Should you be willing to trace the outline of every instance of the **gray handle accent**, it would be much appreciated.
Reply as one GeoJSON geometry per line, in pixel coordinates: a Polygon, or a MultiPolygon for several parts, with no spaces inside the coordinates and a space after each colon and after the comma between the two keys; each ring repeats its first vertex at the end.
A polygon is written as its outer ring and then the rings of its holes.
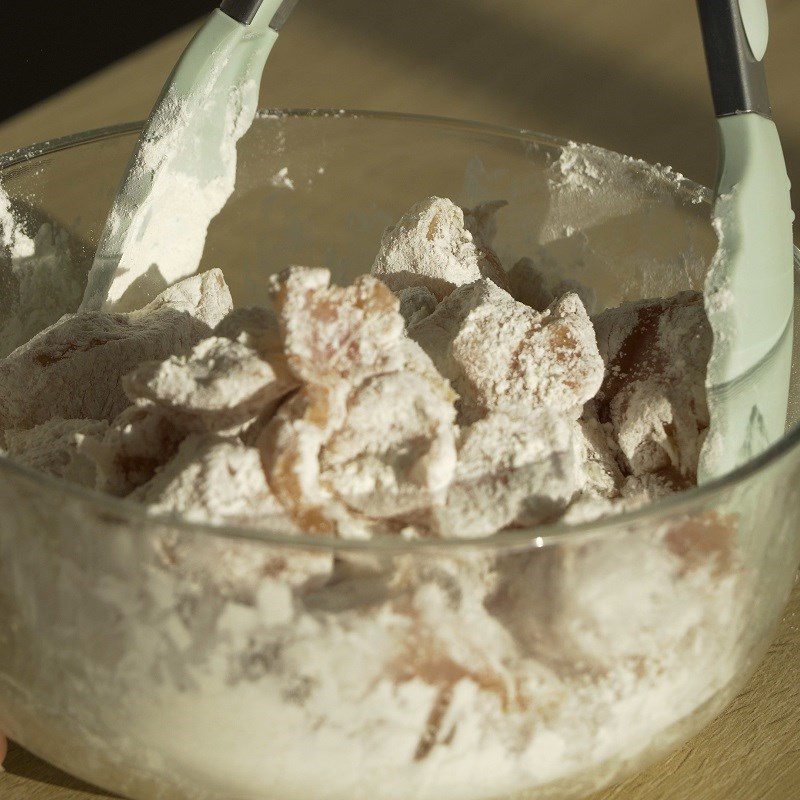
{"type": "Polygon", "coordinates": [[[285,0],[278,9],[273,17],[270,26],[274,31],[279,32],[286,22],[294,9],[299,2],[299,0],[285,0]]]}
{"type": "Polygon", "coordinates": [[[772,117],[763,62],[755,57],[749,45],[738,0],[697,0],[704,45],[716,116],[721,117],[736,114],[753,112],[768,118],[772,117]]]}
{"type": "Polygon", "coordinates": [[[224,0],[220,6],[220,10],[236,21],[244,25],[249,25],[253,20],[263,1],[264,0],[224,0]]]}
{"type": "MultiPolygon", "coordinates": [[[[245,26],[250,25],[261,7],[263,0],[223,0],[220,10],[228,16],[245,26]]],[[[269,25],[274,31],[279,32],[300,0],[284,0],[275,13],[269,25]]]]}

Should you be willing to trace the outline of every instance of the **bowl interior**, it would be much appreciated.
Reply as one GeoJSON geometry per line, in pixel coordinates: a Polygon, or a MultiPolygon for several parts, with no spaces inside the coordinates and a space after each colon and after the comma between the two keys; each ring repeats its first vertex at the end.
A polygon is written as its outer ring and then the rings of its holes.
{"type": "MultiPolygon", "coordinates": [[[[395,740],[373,736],[363,754],[346,752],[336,726],[318,726],[332,743],[310,748],[308,733],[300,724],[286,732],[265,713],[263,694],[251,694],[247,679],[235,705],[229,664],[269,668],[269,635],[255,658],[243,662],[242,651],[270,631],[257,600],[189,579],[176,569],[162,543],[183,540],[188,561],[201,555],[205,578],[216,579],[221,542],[201,526],[131,516],[119,502],[34,478],[0,459],[0,505],[7,523],[0,527],[0,645],[0,715],[21,742],[78,774],[138,797],[200,797],[216,780],[228,782],[219,796],[282,796],[269,782],[286,781],[285,797],[314,796],[305,790],[310,759],[328,760],[327,797],[352,797],[343,765],[350,756],[360,796],[387,796],[385,763],[398,768],[395,740]],[[296,762],[263,759],[262,744],[275,741],[276,731],[298,745],[296,762]],[[145,775],[141,752],[153,754],[163,771],[145,775]],[[231,758],[225,769],[213,769],[216,754],[231,758]],[[366,782],[362,763],[373,758],[373,771],[366,782]],[[171,795],[163,786],[185,780],[171,795]],[[249,787],[237,794],[230,781],[249,787]],[[250,737],[244,719],[260,733],[250,737]],[[382,763],[372,751],[389,753],[382,763]]],[[[591,147],[582,147],[536,135],[443,120],[356,113],[264,113],[241,145],[236,193],[209,230],[202,268],[222,267],[238,305],[267,303],[267,277],[291,264],[326,265],[341,284],[370,269],[383,230],[418,200],[435,193],[467,206],[498,198],[509,203],[498,215],[497,251],[506,268],[526,255],[551,274],[578,281],[592,291],[595,312],[619,302],[701,288],[716,243],[705,190],[664,169],[591,147]]],[[[538,643],[538,621],[546,621],[563,596],[567,606],[586,583],[592,614],[612,583],[622,600],[608,609],[612,632],[601,639],[612,647],[641,621],[646,639],[661,629],[648,618],[652,582],[636,553],[661,553],[661,528],[679,527],[676,546],[707,560],[714,533],[684,523],[737,517],[737,545],[747,566],[739,582],[725,585],[737,602],[715,607],[714,583],[702,574],[688,597],[663,586],[663,615],[679,620],[694,609],[709,614],[706,639],[658,640],[656,685],[685,681],[681,707],[674,692],[658,705],[668,713],[654,721],[652,706],[631,704],[627,688],[602,700],[624,697],[627,743],[619,747],[606,735],[592,765],[580,762],[550,794],[513,795],[568,798],[600,786],[686,738],[722,707],[754,665],[789,590],[797,554],[797,502],[792,487],[800,454],[778,460],[744,479],[690,497],[679,510],[664,505],[598,525],[588,538],[521,532],[510,555],[494,539],[433,553],[401,543],[410,553],[369,553],[342,582],[292,592],[310,615],[325,610],[355,624],[368,623],[374,595],[384,587],[368,570],[403,570],[426,589],[432,562],[455,572],[488,556],[505,560],[513,579],[518,555],[533,570],[520,572],[523,602],[503,618],[527,641],[538,643]],[[584,562],[580,580],[560,586],[560,567],[584,562]]],[[[0,275],[14,290],[0,295],[0,334],[5,351],[77,306],[88,265],[139,128],[132,126],[77,137],[0,159],[0,181],[41,259],[50,258],[41,282],[31,286],[19,278],[26,263],[0,250],[0,275]]],[[[491,759],[496,737],[466,750],[476,784],[448,794],[440,790],[455,773],[437,762],[407,785],[395,797],[489,797],[496,790],[491,759]]],[[[264,536],[262,541],[239,541],[245,563],[274,554],[286,559],[285,543],[264,536]]],[[[329,671],[361,697],[343,659],[329,671]]],[[[332,691],[330,701],[347,721],[353,710],[347,697],[332,691]]],[[[471,616],[453,620],[455,640],[472,636],[471,616]]],[[[559,637],[552,645],[567,668],[575,657],[559,637]]],[[[593,708],[575,700],[575,713],[593,724],[593,708]]],[[[514,785],[522,788],[551,779],[527,775],[514,785]]],[[[379,646],[356,651],[366,661],[381,656],[379,646]]],[[[791,420],[796,418],[798,374],[795,368],[791,420]]],[[[346,639],[323,651],[335,661],[346,639]]],[[[326,542],[312,554],[333,557],[326,542]]]]}
{"type": "MultiPolygon", "coordinates": [[[[507,268],[520,256],[534,257],[547,268],[584,283],[595,291],[600,308],[627,299],[699,287],[715,243],[703,190],[671,172],[597,148],[570,146],[541,136],[454,122],[383,115],[312,113],[262,114],[240,146],[236,192],[210,228],[202,266],[222,266],[239,302],[265,303],[265,277],[293,263],[330,267],[338,281],[347,281],[370,268],[384,228],[398,218],[410,205],[430,195],[446,196],[465,206],[502,198],[510,204],[499,213],[497,250],[507,268]]],[[[2,169],[2,182],[9,194],[39,217],[53,219],[93,250],[137,132],[135,127],[88,137],[2,169]]]]}
{"type": "MultiPolygon", "coordinates": [[[[448,120],[359,112],[263,112],[240,145],[236,191],[209,229],[201,269],[221,267],[237,305],[268,304],[268,277],[292,264],[324,266],[332,270],[334,282],[345,283],[370,269],[384,230],[414,203],[430,195],[445,196],[466,207],[493,199],[509,202],[499,213],[496,251],[507,270],[519,257],[532,257],[547,274],[580,282],[591,291],[593,312],[626,301],[701,289],[717,240],[709,220],[709,192],[672,171],[592,146],[577,145],[536,134],[448,120]]],[[[0,309],[1,346],[5,353],[77,306],[83,282],[121,175],[138,136],[138,124],[78,136],[1,157],[0,181],[32,237],[45,221],[69,241],[69,258],[52,272],[52,286],[38,287],[38,297],[26,303],[11,294],[0,309]],[[67,291],[60,273],[67,269],[75,274],[67,291]]],[[[797,420],[800,372],[793,368],[790,425],[797,420]]],[[[57,249],[52,230],[36,244],[37,250],[57,249]]]]}

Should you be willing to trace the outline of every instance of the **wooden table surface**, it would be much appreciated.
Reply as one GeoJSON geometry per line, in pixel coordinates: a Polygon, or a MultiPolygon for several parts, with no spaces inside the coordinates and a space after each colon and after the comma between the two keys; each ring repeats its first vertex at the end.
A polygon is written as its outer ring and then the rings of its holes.
{"type": "MultiPolygon", "coordinates": [[[[601,145],[672,166],[697,181],[712,182],[715,166],[714,127],[693,2],[664,0],[407,0],[399,5],[375,0],[303,0],[275,48],[262,91],[262,103],[269,106],[370,108],[454,116],[529,128],[601,145]]],[[[591,800],[790,800],[800,797],[800,589],[796,589],[771,652],[745,691],[719,719],[672,757],[591,800]]],[[[144,117],[193,28],[188,27],[0,125],[0,152],[67,133],[144,117]]],[[[800,72],[797,67],[800,38],[800,0],[770,0],[772,34],[767,65],[776,122],[780,128],[792,183],[800,187],[800,72]]],[[[109,796],[63,774],[12,745],[0,783],[0,800],[75,800],[109,796]]],[[[90,38],[76,46],[92,46],[90,38]]]]}

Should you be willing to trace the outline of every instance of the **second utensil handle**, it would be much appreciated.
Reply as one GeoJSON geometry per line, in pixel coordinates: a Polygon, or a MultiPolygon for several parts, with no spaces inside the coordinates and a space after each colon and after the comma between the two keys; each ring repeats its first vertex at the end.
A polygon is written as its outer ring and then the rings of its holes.
{"type": "MultiPolygon", "coordinates": [[[[223,0],[220,6],[220,10],[236,21],[244,25],[250,25],[265,0],[223,0]]],[[[278,33],[299,1],[300,0],[284,0],[276,9],[269,26],[278,33]]]]}
{"type": "Polygon", "coordinates": [[[771,118],[771,110],[762,58],[766,47],[767,23],[765,0],[697,0],[716,117],[750,112],[771,118]]]}

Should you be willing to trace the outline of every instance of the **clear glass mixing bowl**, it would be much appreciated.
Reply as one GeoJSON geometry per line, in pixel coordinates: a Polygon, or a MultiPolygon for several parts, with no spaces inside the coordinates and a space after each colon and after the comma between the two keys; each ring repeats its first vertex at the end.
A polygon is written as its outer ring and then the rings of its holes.
{"type": "MultiPolygon", "coordinates": [[[[266,530],[223,528],[152,517],[136,506],[48,479],[0,458],[0,729],[40,756],[84,779],[140,800],[356,800],[574,798],[598,789],[675,747],[705,725],[740,689],[765,650],[790,590],[800,554],[798,372],[794,369],[788,434],[765,454],[727,478],[636,512],[572,528],[550,526],[477,540],[340,542],[283,538],[266,530]]],[[[468,206],[484,200],[507,199],[496,243],[505,265],[524,254],[591,287],[599,309],[626,300],[700,288],[714,243],[706,191],[668,171],[594,148],[577,148],[537,134],[444,120],[365,113],[263,113],[241,146],[237,192],[210,230],[203,263],[222,267],[238,304],[266,303],[266,277],[290,264],[327,265],[341,283],[369,269],[383,229],[415,201],[434,193],[468,206]]],[[[70,255],[52,268],[84,274],[139,125],[88,133],[12,153],[0,159],[0,179],[31,234],[47,221],[36,247],[45,247],[54,227],[69,238],[70,255]]],[[[75,292],[45,297],[32,325],[41,327],[75,306],[75,292]]],[[[6,292],[2,314],[15,314],[14,295],[6,292]]]]}

